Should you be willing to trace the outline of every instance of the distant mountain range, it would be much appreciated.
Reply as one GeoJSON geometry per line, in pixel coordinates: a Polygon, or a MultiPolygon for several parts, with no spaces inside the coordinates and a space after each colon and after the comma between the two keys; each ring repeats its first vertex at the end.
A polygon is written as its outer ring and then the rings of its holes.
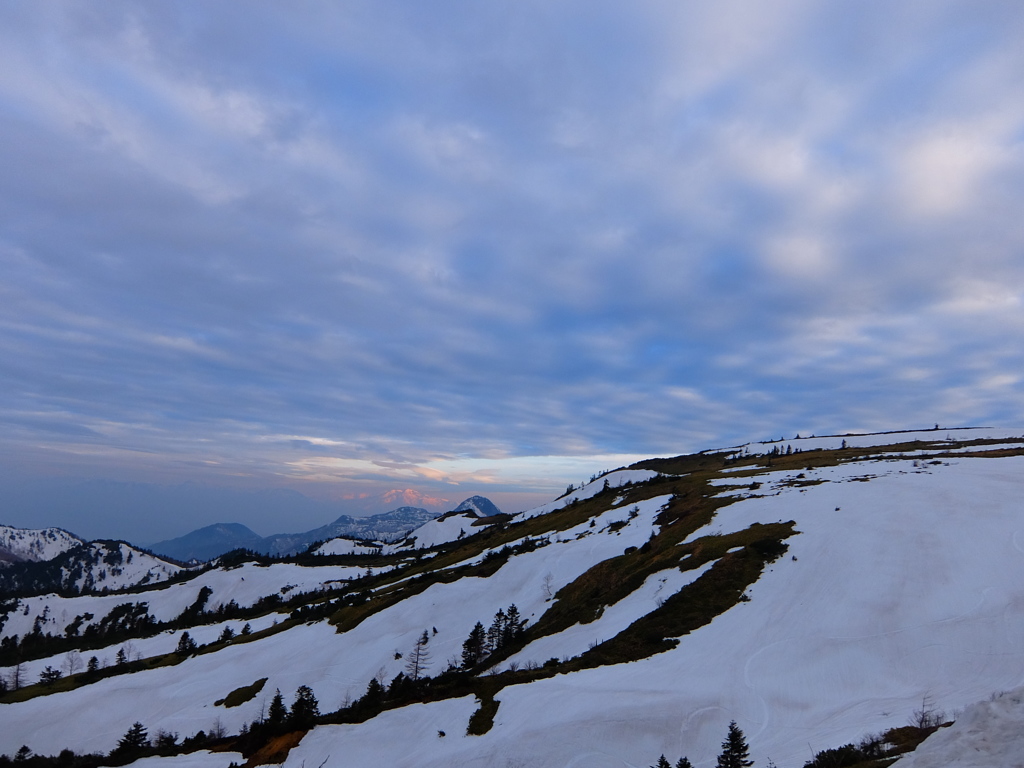
{"type": "MultiPolygon", "coordinates": [[[[437,518],[439,514],[420,507],[402,506],[387,512],[365,517],[340,516],[331,523],[302,533],[284,533],[261,537],[246,526],[236,523],[219,523],[196,530],[177,538],[156,543],[148,547],[156,553],[185,562],[193,560],[207,561],[234,549],[243,548],[270,555],[288,555],[303,551],[316,542],[342,537],[374,540],[388,542],[397,540],[424,523],[437,518]]],[[[500,510],[486,497],[472,495],[452,511],[474,511],[480,518],[500,514],[500,510]]]]}

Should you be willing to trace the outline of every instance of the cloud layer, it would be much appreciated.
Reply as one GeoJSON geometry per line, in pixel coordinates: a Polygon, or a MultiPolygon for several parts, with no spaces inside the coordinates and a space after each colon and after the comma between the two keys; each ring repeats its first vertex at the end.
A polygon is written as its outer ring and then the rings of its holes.
{"type": "Polygon", "coordinates": [[[1020,421],[1024,271],[1024,48],[1024,9],[1014,2],[721,2],[323,3],[11,3],[0,10],[0,458],[11,474],[346,489],[413,482],[428,493],[444,487],[540,493],[579,478],[580,461],[604,468],[603,457],[674,453],[783,433],[1020,421]]]}

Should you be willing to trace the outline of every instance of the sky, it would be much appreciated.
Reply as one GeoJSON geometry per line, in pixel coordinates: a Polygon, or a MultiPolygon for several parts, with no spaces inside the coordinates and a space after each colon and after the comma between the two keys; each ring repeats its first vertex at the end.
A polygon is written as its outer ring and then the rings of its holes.
{"type": "Polygon", "coordinates": [[[595,473],[645,458],[799,434],[1022,423],[1024,336],[1024,5],[993,0],[823,3],[809,0],[420,2],[11,2],[0,3],[0,522],[31,527],[59,524],[83,535],[155,541],[213,522],[239,521],[264,534],[315,527],[338,515],[383,512],[397,496],[440,511],[480,493],[510,512],[538,504],[595,473]]]}

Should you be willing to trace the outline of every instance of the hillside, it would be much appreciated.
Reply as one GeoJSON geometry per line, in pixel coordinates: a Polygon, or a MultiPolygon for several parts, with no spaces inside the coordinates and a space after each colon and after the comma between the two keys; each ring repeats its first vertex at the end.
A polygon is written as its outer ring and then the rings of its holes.
{"type": "MultiPolygon", "coordinates": [[[[386,512],[359,518],[343,515],[330,523],[305,532],[274,534],[263,538],[245,526],[235,523],[221,523],[201,528],[177,538],[156,543],[151,548],[154,552],[183,561],[195,560],[208,561],[235,549],[245,549],[276,556],[294,555],[304,551],[313,544],[337,538],[376,540],[384,543],[400,539],[415,528],[436,517],[436,513],[417,507],[403,506],[386,512]]],[[[477,502],[484,508],[498,509],[485,497],[475,496],[461,503],[472,510],[477,502]]]]}
{"type": "Polygon", "coordinates": [[[67,551],[84,543],[82,539],[62,529],[57,528],[35,529],[23,529],[0,524],[0,567],[5,563],[30,561],[35,562],[49,560],[67,551]]]}
{"type": "Polygon", "coordinates": [[[178,576],[186,570],[181,565],[173,563],[124,542],[99,540],[87,543],[79,541],[75,546],[58,552],[48,559],[15,562],[0,570],[0,594],[7,596],[20,596],[55,592],[63,595],[96,593],[122,590],[156,584],[178,576]]]}
{"type": "Polygon", "coordinates": [[[10,606],[1,630],[6,676],[34,682],[47,666],[59,670],[72,646],[97,659],[97,671],[2,694],[0,752],[12,755],[23,744],[39,754],[109,752],[134,722],[192,739],[190,748],[215,746],[228,752],[189,757],[190,764],[242,763],[271,736],[266,723],[253,728],[279,688],[289,706],[304,685],[316,696],[321,716],[287,756],[286,766],[595,766],[652,765],[660,754],[712,767],[729,721],[738,721],[757,765],[802,766],[812,753],[905,724],[924,696],[949,713],[1024,682],[1024,526],[1020,503],[1024,482],[1024,440],[1002,429],[796,439],[647,461],[604,476],[543,507],[489,520],[473,511],[454,513],[413,532],[414,546],[392,544],[370,553],[349,546],[285,561],[231,562],[170,585],[122,595],[25,598],[10,606]],[[185,631],[202,647],[177,652],[185,631]],[[130,643],[127,664],[112,661],[130,643]],[[485,638],[473,645],[477,621],[485,638]]]}

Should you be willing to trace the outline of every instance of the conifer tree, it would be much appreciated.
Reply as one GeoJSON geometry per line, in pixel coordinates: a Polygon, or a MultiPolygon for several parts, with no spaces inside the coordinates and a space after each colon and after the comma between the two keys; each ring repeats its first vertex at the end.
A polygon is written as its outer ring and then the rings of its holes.
{"type": "Polygon", "coordinates": [[[99,661],[96,656],[92,656],[88,661],[87,666],[87,673],[94,673],[98,671],[99,667],[99,661]]]}
{"type": "Polygon", "coordinates": [[[675,767],[676,768],[693,768],[692,764],[686,756],[680,758],[675,767]]]}
{"type": "Polygon", "coordinates": [[[46,666],[42,673],[40,674],[39,683],[46,686],[51,686],[62,677],[61,671],[53,668],[50,666],[46,666]]]}
{"type": "Polygon", "coordinates": [[[115,659],[116,664],[120,666],[127,663],[127,655],[123,647],[118,650],[115,659]]]}
{"type": "Polygon", "coordinates": [[[287,719],[288,713],[287,707],[284,703],[283,696],[278,688],[268,710],[267,719],[267,724],[272,728],[277,728],[283,725],[287,719]]]}
{"type": "Polygon", "coordinates": [[[718,756],[717,768],[748,768],[753,765],[753,761],[749,760],[749,750],[742,731],[737,725],[735,721],[730,721],[727,737],[722,744],[723,752],[718,756]]]}
{"type": "Polygon", "coordinates": [[[503,641],[506,629],[507,619],[506,615],[503,609],[499,609],[495,615],[487,634],[487,649],[489,653],[498,649],[503,645],[503,641]]]}
{"type": "Polygon", "coordinates": [[[176,652],[181,655],[188,655],[196,651],[198,646],[195,641],[191,638],[190,634],[186,631],[180,636],[176,652]]]}
{"type": "Polygon", "coordinates": [[[147,729],[139,722],[135,722],[120,740],[115,748],[111,753],[111,757],[131,757],[139,752],[149,746],[148,735],[147,729]]]}
{"type": "Polygon", "coordinates": [[[370,680],[367,690],[360,702],[371,707],[379,705],[384,700],[386,691],[382,683],[375,677],[370,680]]]}
{"type": "Polygon", "coordinates": [[[651,768],[671,768],[671,765],[668,761],[664,754],[662,754],[654,766],[651,766],[651,768]]]}
{"type": "Polygon", "coordinates": [[[520,616],[517,606],[513,603],[507,608],[505,616],[505,625],[502,637],[502,644],[503,646],[518,639],[522,634],[525,621],[520,616]]]}
{"type": "Polygon", "coordinates": [[[486,656],[487,635],[482,623],[478,621],[467,639],[463,644],[462,657],[462,664],[463,668],[468,669],[474,667],[482,661],[486,656]]]}
{"type": "Polygon", "coordinates": [[[425,629],[421,636],[417,641],[413,649],[410,653],[406,668],[409,677],[414,681],[418,680],[424,672],[430,661],[430,653],[427,647],[429,640],[429,634],[425,629]]]}
{"type": "Polygon", "coordinates": [[[288,727],[295,730],[307,730],[316,725],[316,721],[319,716],[318,702],[310,687],[302,685],[297,690],[288,720],[288,727]]]}

